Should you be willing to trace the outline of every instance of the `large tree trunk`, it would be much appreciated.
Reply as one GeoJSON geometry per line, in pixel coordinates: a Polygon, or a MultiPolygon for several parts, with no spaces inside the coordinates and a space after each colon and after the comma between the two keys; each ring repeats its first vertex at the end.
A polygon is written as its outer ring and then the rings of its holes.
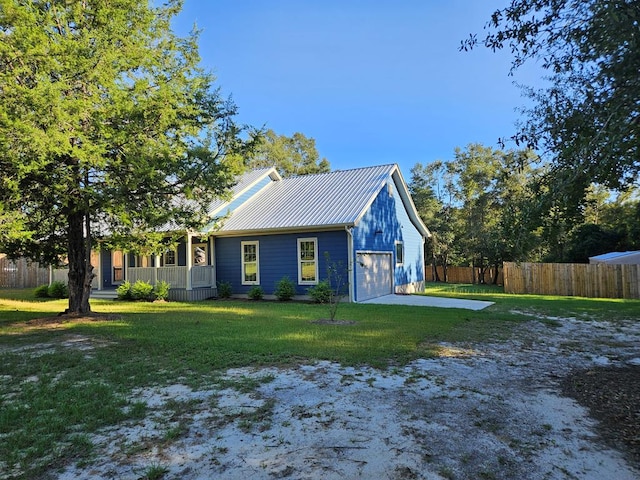
{"type": "Polygon", "coordinates": [[[494,267],[493,284],[493,285],[497,285],[498,283],[499,272],[500,264],[499,262],[496,262],[494,267]]]}
{"type": "Polygon", "coordinates": [[[433,254],[432,261],[432,277],[433,281],[438,282],[440,282],[440,280],[437,268],[437,257],[433,254]]]}
{"type": "Polygon", "coordinates": [[[87,226],[86,237],[85,239],[85,215],[81,212],[75,212],[68,215],[68,252],[69,272],[68,276],[69,304],[68,313],[75,314],[85,314],[91,312],[89,300],[93,276],[92,272],[93,268],[90,264],[90,253],[86,254],[90,249],[90,233],[87,226]]]}

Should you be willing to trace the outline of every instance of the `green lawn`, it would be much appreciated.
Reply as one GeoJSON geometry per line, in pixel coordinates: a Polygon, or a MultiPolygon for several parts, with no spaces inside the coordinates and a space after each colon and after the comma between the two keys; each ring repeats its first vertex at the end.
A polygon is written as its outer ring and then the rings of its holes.
{"type": "Polygon", "coordinates": [[[474,341],[488,339],[498,340],[509,335],[510,328],[526,318],[521,312],[555,317],[578,316],[594,321],[634,317],[640,309],[640,301],[600,300],[503,294],[500,289],[432,284],[427,287],[427,294],[494,301],[495,305],[479,312],[454,309],[341,304],[336,319],[356,321],[354,325],[332,325],[312,323],[329,315],[327,306],[299,303],[228,301],[141,303],[93,300],[93,311],[116,316],[107,321],[66,322],[57,324],[31,325],[25,321],[54,315],[65,309],[66,301],[34,299],[32,290],[0,290],[0,478],[33,478],[71,458],[84,458],[91,453],[90,433],[101,427],[144,416],[145,404],[131,404],[128,399],[132,388],[178,382],[195,386],[217,382],[221,371],[234,366],[282,365],[329,360],[351,365],[366,364],[381,367],[402,364],[421,357],[438,355],[438,342],[474,341]],[[90,342],[95,347],[87,351],[65,345],[65,341],[79,339],[90,342]]]}

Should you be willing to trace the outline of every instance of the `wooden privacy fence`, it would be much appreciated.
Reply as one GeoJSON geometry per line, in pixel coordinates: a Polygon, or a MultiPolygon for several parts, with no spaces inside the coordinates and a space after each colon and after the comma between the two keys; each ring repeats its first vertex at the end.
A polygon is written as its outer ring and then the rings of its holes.
{"type": "Polygon", "coordinates": [[[537,263],[520,263],[504,262],[503,267],[505,293],[519,293],[566,296],[578,296],[596,298],[613,298],[640,299],[640,265],[579,264],[537,263]]]}
{"type": "Polygon", "coordinates": [[[40,285],[49,283],[49,269],[45,267],[41,267],[38,263],[28,261],[24,258],[14,260],[10,260],[6,257],[0,257],[0,288],[34,288],[40,285]]]}
{"type": "MultiPolygon", "coordinates": [[[[491,268],[486,269],[483,282],[480,281],[480,269],[475,267],[447,266],[447,283],[480,283],[493,284],[495,269],[491,268]]],[[[427,265],[426,281],[436,281],[432,266],[427,265]]],[[[444,272],[442,266],[437,266],[437,271],[440,281],[444,281],[444,272]]],[[[502,285],[503,279],[502,269],[499,269],[496,285],[502,285]]]]}

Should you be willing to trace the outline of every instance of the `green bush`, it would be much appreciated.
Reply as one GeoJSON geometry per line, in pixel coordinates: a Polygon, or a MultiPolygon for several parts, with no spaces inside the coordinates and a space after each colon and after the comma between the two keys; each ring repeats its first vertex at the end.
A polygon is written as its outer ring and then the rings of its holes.
{"type": "Polygon", "coordinates": [[[153,295],[156,300],[167,300],[168,298],[170,288],[170,284],[165,281],[159,281],[153,289],[153,295]]]}
{"type": "Polygon", "coordinates": [[[48,292],[49,285],[46,284],[38,286],[34,291],[34,294],[36,298],[47,298],[49,297],[48,292]]]}
{"type": "Polygon", "coordinates": [[[296,292],[294,283],[289,277],[284,277],[277,282],[275,291],[274,293],[277,299],[281,301],[285,301],[290,300],[294,296],[296,292]]]}
{"type": "Polygon", "coordinates": [[[221,298],[230,298],[232,295],[232,286],[230,282],[224,281],[223,282],[219,282],[217,283],[218,297],[221,298]]]}
{"type": "Polygon", "coordinates": [[[68,297],[68,289],[66,284],[60,281],[56,281],[50,284],[47,290],[48,296],[52,298],[56,298],[60,299],[68,297]]]}
{"type": "Polygon", "coordinates": [[[131,295],[134,300],[151,300],[152,298],[153,286],[149,282],[138,280],[131,286],[131,295]]]}
{"type": "Polygon", "coordinates": [[[264,297],[264,293],[263,289],[259,286],[255,286],[250,289],[248,293],[248,297],[253,300],[260,300],[264,297]]]}
{"type": "Polygon", "coordinates": [[[332,288],[327,280],[322,280],[316,286],[310,287],[307,291],[308,295],[310,296],[315,303],[330,303],[332,296],[332,288]]]}
{"type": "Polygon", "coordinates": [[[130,282],[129,281],[125,281],[119,285],[116,289],[116,292],[118,299],[123,300],[132,300],[133,298],[131,290],[132,287],[130,282]]]}

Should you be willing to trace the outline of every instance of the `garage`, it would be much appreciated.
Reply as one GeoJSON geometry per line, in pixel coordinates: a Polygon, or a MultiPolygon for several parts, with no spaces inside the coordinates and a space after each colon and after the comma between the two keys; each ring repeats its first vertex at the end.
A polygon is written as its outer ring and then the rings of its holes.
{"type": "Polygon", "coordinates": [[[391,294],[393,286],[392,277],[392,257],[391,252],[356,252],[356,298],[358,302],[385,295],[391,294]]]}

